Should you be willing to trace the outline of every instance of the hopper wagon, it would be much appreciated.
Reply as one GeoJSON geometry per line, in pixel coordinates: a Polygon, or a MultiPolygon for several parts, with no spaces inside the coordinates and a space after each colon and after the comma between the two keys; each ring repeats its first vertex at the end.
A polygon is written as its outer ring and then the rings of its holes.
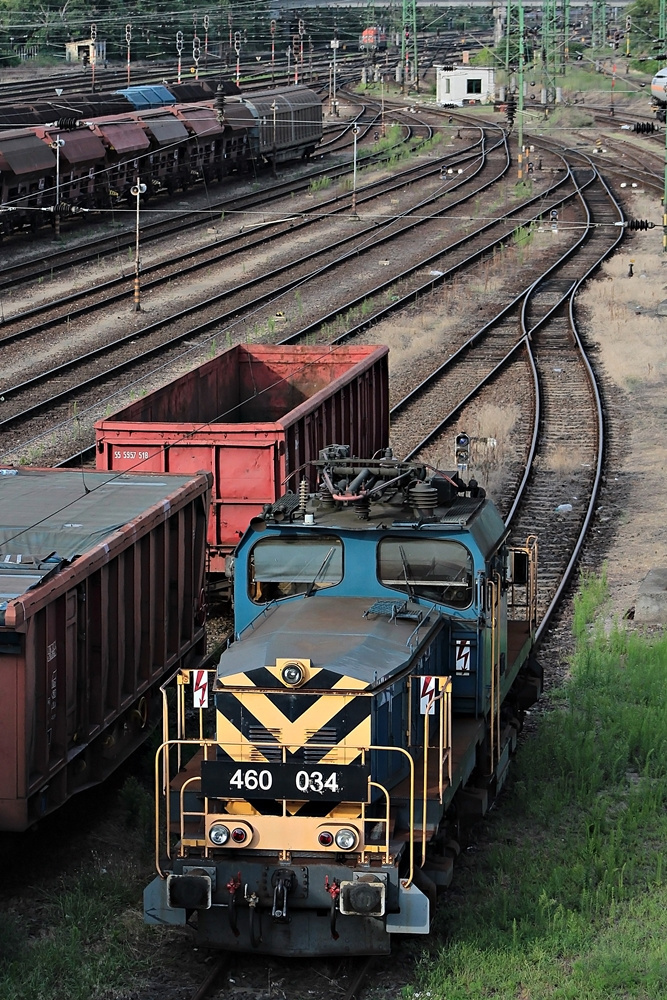
{"type": "Polygon", "coordinates": [[[160,686],[171,673],[200,663],[205,651],[203,595],[206,523],[210,478],[205,475],[136,475],[55,469],[5,468],[0,469],[0,806],[0,830],[22,832],[66,802],[73,795],[105,780],[146,738],[162,716],[160,686]]]}
{"type": "Polygon", "coordinates": [[[389,445],[388,354],[387,347],[322,347],[237,345],[96,424],[96,463],[99,470],[189,474],[202,469],[214,475],[208,529],[209,569],[223,585],[226,562],[252,519],[267,504],[274,504],[286,490],[296,494],[302,477],[314,488],[317,474],[312,464],[327,445],[336,441],[349,442],[353,454],[374,454],[389,445]]]}

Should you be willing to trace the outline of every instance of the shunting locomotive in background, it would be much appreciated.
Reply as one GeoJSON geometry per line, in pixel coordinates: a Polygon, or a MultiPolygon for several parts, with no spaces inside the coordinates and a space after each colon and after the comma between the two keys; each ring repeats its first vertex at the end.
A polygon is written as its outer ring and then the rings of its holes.
{"type": "Polygon", "coordinates": [[[212,674],[213,705],[208,710],[208,680],[203,672],[181,671],[174,677],[176,693],[165,691],[164,742],[157,755],[157,876],[145,891],[145,919],[150,923],[193,924],[201,946],[297,956],[387,954],[393,933],[428,933],[437,886],[450,883],[457,821],[466,813],[482,814],[503,783],[523,711],[540,694],[539,670],[530,658],[536,621],[536,539],[517,549],[508,549],[506,525],[477,484],[393,459],[390,451],[370,461],[349,458],[349,448],[334,445],[320,454],[318,493],[309,496],[307,486],[269,506],[251,524],[236,550],[234,563],[235,639],[212,674]]]}

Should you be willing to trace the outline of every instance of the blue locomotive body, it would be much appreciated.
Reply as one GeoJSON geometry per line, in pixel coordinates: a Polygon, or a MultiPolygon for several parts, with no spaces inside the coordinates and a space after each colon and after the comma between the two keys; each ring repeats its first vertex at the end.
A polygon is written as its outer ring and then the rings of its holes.
{"type": "MultiPolygon", "coordinates": [[[[221,658],[214,681],[215,725],[207,731],[202,708],[196,738],[188,734],[184,711],[176,728],[167,720],[160,760],[175,773],[158,821],[179,838],[171,857],[157,857],[158,876],[144,894],[147,921],[181,923],[196,909],[198,942],[206,946],[294,955],[388,953],[393,933],[428,933],[437,887],[451,880],[453,830],[465,810],[481,813],[502,784],[524,708],[536,698],[540,681],[529,660],[535,625],[535,539],[511,553],[506,546],[506,528],[495,507],[476,486],[387,457],[369,462],[347,459],[336,448],[323,455],[319,494],[288,495],[255,520],[237,548],[234,568],[235,640],[221,658]],[[199,749],[186,767],[173,768],[184,742],[199,749]]],[[[181,693],[191,678],[180,676],[181,693]]]]}

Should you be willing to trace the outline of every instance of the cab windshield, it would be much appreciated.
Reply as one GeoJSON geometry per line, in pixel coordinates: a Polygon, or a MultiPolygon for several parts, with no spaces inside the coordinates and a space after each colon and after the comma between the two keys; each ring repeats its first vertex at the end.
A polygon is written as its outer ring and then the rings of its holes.
{"type": "Polygon", "coordinates": [[[378,548],[378,577],[383,585],[406,592],[410,596],[420,597],[457,608],[465,608],[471,604],[473,596],[473,562],[471,554],[466,547],[456,541],[427,538],[399,538],[391,537],[381,541],[378,548]]]}
{"type": "Polygon", "coordinates": [[[265,538],[256,543],[251,554],[249,564],[249,595],[255,603],[264,604],[274,600],[303,593],[309,593],[337,585],[342,579],[343,574],[342,541],[336,536],[283,537],[265,538]]]}

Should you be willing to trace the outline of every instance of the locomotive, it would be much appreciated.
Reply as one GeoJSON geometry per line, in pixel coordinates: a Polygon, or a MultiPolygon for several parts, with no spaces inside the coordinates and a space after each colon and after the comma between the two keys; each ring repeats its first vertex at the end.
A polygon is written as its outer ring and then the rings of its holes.
{"type": "Polygon", "coordinates": [[[652,79],[651,84],[651,90],[652,106],[656,112],[656,116],[659,121],[665,121],[667,109],[667,67],[660,69],[652,79]]]}
{"type": "Polygon", "coordinates": [[[359,38],[359,51],[375,52],[379,52],[387,50],[387,36],[385,28],[380,26],[375,25],[364,29],[359,38]]]}
{"type": "Polygon", "coordinates": [[[58,214],[107,209],[133,200],[132,192],[139,178],[146,188],[144,201],[157,194],[173,195],[177,189],[185,191],[194,183],[220,181],[231,172],[253,170],[265,162],[281,162],[311,155],[322,136],[322,105],[319,96],[305,87],[294,86],[243,96],[227,96],[219,89],[215,101],[160,107],[91,119],[69,118],[25,129],[0,131],[0,236],[25,228],[35,229],[58,214]]]}
{"type": "Polygon", "coordinates": [[[306,481],[255,517],[235,550],[233,567],[235,637],[212,672],[179,670],[164,688],[163,742],[156,757],[156,876],[144,891],[145,922],[191,926],[202,947],[293,956],[389,954],[393,934],[428,934],[438,887],[450,884],[460,824],[482,813],[503,785],[524,711],[540,695],[540,669],[532,653],[537,615],[536,586],[537,540],[532,536],[517,548],[507,545],[508,528],[475,480],[465,483],[460,471],[450,474],[395,459],[389,449],[368,461],[350,457],[348,446],[324,448],[316,462],[318,491],[310,494],[306,481]]]}

